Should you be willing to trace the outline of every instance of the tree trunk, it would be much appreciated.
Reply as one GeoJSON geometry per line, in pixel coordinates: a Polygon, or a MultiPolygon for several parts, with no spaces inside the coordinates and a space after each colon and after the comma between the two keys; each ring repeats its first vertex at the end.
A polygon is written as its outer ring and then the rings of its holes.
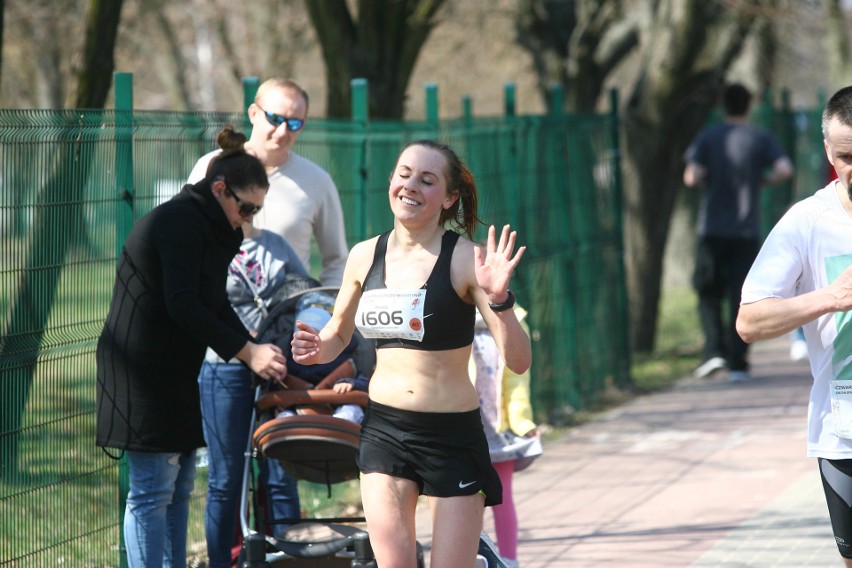
{"type": "Polygon", "coordinates": [[[355,78],[368,79],[369,115],[375,118],[399,119],[404,116],[405,94],[419,53],[436,23],[436,14],[446,0],[358,0],[357,21],[350,12],[346,0],[305,0],[310,18],[319,38],[325,63],[328,90],[327,116],[341,118],[350,116],[350,81],[355,78]]]}
{"type": "Polygon", "coordinates": [[[112,84],[112,77],[115,67],[114,54],[122,7],[124,0],[91,0],[87,22],[82,70],[79,75],[77,93],[74,108],[81,109],[103,109],[112,84]]]}
{"type": "Polygon", "coordinates": [[[657,5],[653,23],[647,31],[647,38],[653,38],[644,54],[639,76],[623,113],[626,264],[631,317],[631,335],[634,350],[652,351],[655,343],[664,251],[674,205],[682,182],[683,154],[713,108],[727,71],[741,49],[755,19],[755,8],[750,1],[737,4],[735,8],[704,0],[661,0],[657,5]]]}

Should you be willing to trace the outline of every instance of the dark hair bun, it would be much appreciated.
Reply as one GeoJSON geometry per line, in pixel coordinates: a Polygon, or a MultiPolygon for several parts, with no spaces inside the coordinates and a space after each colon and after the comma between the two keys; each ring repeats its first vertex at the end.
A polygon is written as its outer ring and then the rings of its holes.
{"type": "Polygon", "coordinates": [[[232,154],[239,153],[244,151],[244,145],[247,140],[246,136],[243,133],[235,131],[233,124],[226,124],[217,136],[217,143],[222,149],[224,154],[232,154]]]}

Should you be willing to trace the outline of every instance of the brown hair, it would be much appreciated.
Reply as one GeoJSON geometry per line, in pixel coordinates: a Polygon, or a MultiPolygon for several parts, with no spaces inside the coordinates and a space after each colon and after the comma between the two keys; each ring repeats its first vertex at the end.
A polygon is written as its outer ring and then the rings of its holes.
{"type": "Polygon", "coordinates": [[[247,139],[243,133],[235,131],[233,125],[228,124],[217,134],[217,142],[223,151],[213,158],[207,168],[206,178],[211,181],[218,177],[223,178],[231,190],[239,193],[248,188],[262,187],[268,190],[269,184],[268,179],[264,165],[254,156],[245,152],[244,145],[247,139]]]}
{"type": "Polygon", "coordinates": [[[420,146],[437,151],[443,155],[447,164],[447,190],[452,195],[458,195],[458,199],[449,208],[442,210],[439,220],[440,226],[445,226],[447,222],[452,221],[454,228],[463,230],[469,239],[473,240],[477,225],[481,222],[477,215],[478,197],[475,179],[468,167],[448,145],[429,139],[421,139],[406,144],[402,151],[413,146],[420,146]]]}

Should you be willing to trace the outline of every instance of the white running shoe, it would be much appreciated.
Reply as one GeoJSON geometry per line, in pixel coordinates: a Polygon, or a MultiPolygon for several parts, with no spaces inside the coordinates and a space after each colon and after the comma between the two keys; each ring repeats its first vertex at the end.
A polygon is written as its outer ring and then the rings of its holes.
{"type": "Polygon", "coordinates": [[[717,356],[709,359],[702,364],[694,371],[693,376],[696,378],[707,378],[726,367],[726,362],[724,358],[717,356]]]}

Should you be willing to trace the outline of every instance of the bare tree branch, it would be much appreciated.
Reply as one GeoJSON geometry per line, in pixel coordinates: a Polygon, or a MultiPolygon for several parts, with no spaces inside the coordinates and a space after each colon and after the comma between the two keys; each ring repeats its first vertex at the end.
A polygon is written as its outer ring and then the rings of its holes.
{"type": "Polygon", "coordinates": [[[538,77],[538,90],[546,105],[551,105],[549,91],[552,84],[557,83],[565,87],[567,109],[575,111],[590,111],[595,109],[606,79],[638,45],[639,37],[636,20],[627,14],[622,0],[520,0],[519,15],[516,27],[518,43],[531,54],[538,77]]]}

